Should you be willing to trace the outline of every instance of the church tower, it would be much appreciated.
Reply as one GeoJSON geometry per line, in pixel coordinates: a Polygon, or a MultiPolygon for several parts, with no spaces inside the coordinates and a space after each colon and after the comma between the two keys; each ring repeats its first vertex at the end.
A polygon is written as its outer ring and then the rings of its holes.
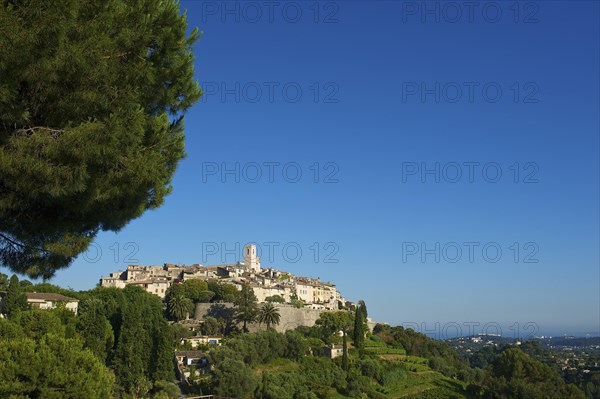
{"type": "Polygon", "coordinates": [[[246,244],[244,247],[244,267],[248,270],[260,271],[260,260],[256,253],[256,244],[246,244]]]}

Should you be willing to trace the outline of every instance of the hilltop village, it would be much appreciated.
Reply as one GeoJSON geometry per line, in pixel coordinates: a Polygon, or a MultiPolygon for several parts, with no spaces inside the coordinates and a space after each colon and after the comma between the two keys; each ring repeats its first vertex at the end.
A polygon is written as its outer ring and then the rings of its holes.
{"type": "Polygon", "coordinates": [[[335,285],[318,279],[297,276],[271,268],[261,268],[260,259],[257,255],[255,244],[246,244],[244,248],[244,260],[233,264],[225,264],[206,266],[198,264],[187,266],[176,265],[166,263],[162,266],[129,265],[126,271],[113,273],[100,279],[100,286],[105,287],[123,288],[127,285],[137,285],[143,288],[148,292],[164,299],[168,288],[172,285],[194,279],[199,279],[209,282],[227,283],[235,285],[239,291],[243,285],[251,286],[259,302],[266,302],[267,298],[280,297],[287,303],[297,300],[304,302],[304,307],[317,310],[336,310],[349,307],[353,304],[345,300],[337,289],[335,285]]]}

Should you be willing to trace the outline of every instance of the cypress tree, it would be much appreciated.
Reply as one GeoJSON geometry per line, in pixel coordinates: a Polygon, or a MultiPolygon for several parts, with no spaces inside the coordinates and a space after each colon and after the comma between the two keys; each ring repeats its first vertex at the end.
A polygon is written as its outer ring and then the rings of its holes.
{"type": "Polygon", "coordinates": [[[364,300],[360,300],[359,303],[360,304],[363,317],[364,322],[366,323],[367,321],[368,314],[367,309],[366,302],[365,304],[364,300]]]}
{"type": "Polygon", "coordinates": [[[366,326],[367,316],[366,303],[361,299],[355,309],[354,331],[353,338],[354,342],[354,346],[358,349],[361,357],[364,355],[364,344],[365,334],[367,330],[367,324],[366,326]]]}
{"type": "Polygon", "coordinates": [[[154,351],[153,358],[152,381],[171,381],[175,378],[174,371],[173,357],[175,349],[171,331],[169,325],[163,320],[158,322],[157,330],[154,335],[154,351]]]}
{"type": "Polygon", "coordinates": [[[347,336],[345,328],[343,331],[343,345],[342,364],[342,368],[344,371],[348,371],[349,366],[348,361],[347,342],[347,336]]]}
{"type": "Polygon", "coordinates": [[[144,384],[147,379],[147,366],[142,356],[148,351],[152,351],[152,347],[144,344],[145,333],[140,313],[133,306],[127,306],[123,313],[123,322],[113,361],[113,367],[118,384],[126,391],[132,393],[139,389],[139,386],[144,384]]]}
{"type": "Polygon", "coordinates": [[[10,318],[14,317],[19,311],[28,309],[28,305],[26,295],[22,290],[22,288],[19,283],[19,280],[17,276],[13,274],[10,279],[9,285],[7,291],[4,301],[3,313],[7,315],[10,318]]]}
{"type": "Polygon", "coordinates": [[[252,288],[248,285],[244,285],[234,301],[236,320],[243,323],[243,331],[248,332],[247,324],[255,321],[258,313],[257,299],[252,288]]]}
{"type": "Polygon", "coordinates": [[[112,328],[102,309],[102,303],[98,300],[91,300],[86,303],[86,310],[79,315],[77,319],[77,330],[83,339],[85,347],[89,349],[93,353],[101,360],[105,363],[110,350],[111,350],[114,343],[114,336],[112,328]]]}

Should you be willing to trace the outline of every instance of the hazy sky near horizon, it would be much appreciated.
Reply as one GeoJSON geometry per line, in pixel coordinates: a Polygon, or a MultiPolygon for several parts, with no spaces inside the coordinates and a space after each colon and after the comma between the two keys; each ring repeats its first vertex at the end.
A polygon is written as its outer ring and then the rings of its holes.
{"type": "Polygon", "coordinates": [[[197,77],[206,94],[186,115],[187,158],[181,162],[173,182],[173,192],[160,209],[145,214],[118,233],[100,233],[93,247],[50,282],[79,289],[93,288],[101,275],[126,268],[127,263],[218,264],[240,260],[243,243],[257,242],[263,265],[335,282],[347,300],[366,300],[371,318],[395,324],[416,323],[435,330],[434,323],[498,323],[504,326],[533,322],[541,333],[598,333],[600,320],[599,225],[599,2],[587,1],[512,2],[312,1],[281,2],[182,1],[191,25],[205,32],[195,47],[197,77]]]}

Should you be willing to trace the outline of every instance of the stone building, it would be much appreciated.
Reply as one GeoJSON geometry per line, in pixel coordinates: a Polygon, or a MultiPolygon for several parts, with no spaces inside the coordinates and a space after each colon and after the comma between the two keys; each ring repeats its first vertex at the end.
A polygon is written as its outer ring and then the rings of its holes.
{"type": "Polygon", "coordinates": [[[283,298],[285,302],[290,302],[294,296],[305,303],[307,307],[314,309],[337,310],[340,304],[344,305],[346,301],[341,295],[334,284],[306,277],[299,277],[271,268],[262,268],[255,244],[246,244],[243,250],[243,260],[234,264],[228,264],[205,266],[198,264],[184,266],[166,263],[162,266],[128,265],[126,272],[116,272],[100,279],[100,285],[104,287],[124,288],[128,283],[140,286],[148,292],[158,296],[164,299],[167,290],[171,285],[193,279],[233,284],[239,289],[245,284],[252,287],[259,302],[264,302],[269,297],[277,295],[283,298]]]}

